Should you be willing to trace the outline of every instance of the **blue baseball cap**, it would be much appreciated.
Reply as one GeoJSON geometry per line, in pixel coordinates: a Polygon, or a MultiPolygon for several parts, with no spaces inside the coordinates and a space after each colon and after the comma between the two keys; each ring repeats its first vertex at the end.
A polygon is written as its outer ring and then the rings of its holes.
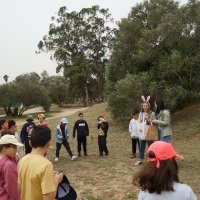
{"type": "Polygon", "coordinates": [[[67,118],[61,118],[61,123],[63,124],[67,124],[68,122],[67,118]]]}

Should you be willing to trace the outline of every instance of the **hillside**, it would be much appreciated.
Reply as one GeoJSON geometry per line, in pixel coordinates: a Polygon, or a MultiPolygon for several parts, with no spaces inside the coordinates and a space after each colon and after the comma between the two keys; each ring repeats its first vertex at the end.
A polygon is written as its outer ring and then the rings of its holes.
{"type": "MultiPolygon", "coordinates": [[[[98,104],[84,111],[85,119],[88,121],[90,129],[90,135],[88,138],[88,152],[89,156],[87,158],[83,157],[79,158],[75,161],[71,161],[64,148],[62,146],[60,159],[58,163],[54,163],[55,153],[55,141],[54,136],[48,157],[54,164],[55,169],[63,172],[68,176],[71,183],[76,189],[80,199],[89,199],[87,200],[101,199],[105,200],[110,199],[115,199],[119,200],[124,199],[137,199],[138,188],[135,188],[132,184],[132,176],[138,168],[134,166],[135,160],[131,159],[131,142],[127,131],[128,123],[126,128],[123,128],[126,122],[123,122],[123,126],[113,121],[112,120],[110,115],[106,110],[106,104],[98,104]],[[110,151],[110,156],[107,158],[98,158],[97,129],[96,130],[97,117],[100,115],[104,115],[110,125],[108,136],[108,147],[110,151]]],[[[176,113],[172,117],[172,126],[174,134],[172,141],[173,144],[179,153],[185,157],[185,161],[179,162],[180,168],[180,180],[190,185],[198,196],[200,197],[200,191],[199,187],[200,179],[200,161],[199,156],[200,142],[200,103],[186,108],[176,113]]],[[[52,119],[47,121],[52,129],[53,131],[61,119],[52,119]]],[[[77,117],[77,113],[68,118],[69,120],[69,129],[71,134],[72,130],[73,124],[77,117]]],[[[76,153],[76,139],[70,138],[69,143],[75,155],[76,153]]]]}

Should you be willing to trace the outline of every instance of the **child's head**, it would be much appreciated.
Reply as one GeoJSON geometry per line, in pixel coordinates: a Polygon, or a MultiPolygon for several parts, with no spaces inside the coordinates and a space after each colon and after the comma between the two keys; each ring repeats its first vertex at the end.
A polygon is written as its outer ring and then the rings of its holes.
{"type": "Polygon", "coordinates": [[[8,128],[8,124],[6,119],[0,119],[0,130],[7,130],[8,128]]]}
{"type": "Polygon", "coordinates": [[[84,116],[83,113],[79,113],[78,116],[79,120],[83,120],[84,116]]]}
{"type": "Polygon", "coordinates": [[[32,115],[28,115],[26,118],[27,123],[32,124],[34,120],[33,116],[32,115]]]}
{"type": "Polygon", "coordinates": [[[42,123],[43,123],[45,119],[45,115],[43,114],[39,114],[38,117],[39,122],[42,123]]]}
{"type": "Polygon", "coordinates": [[[30,142],[32,148],[46,148],[47,152],[48,151],[49,143],[50,145],[51,135],[51,131],[49,127],[43,126],[35,126],[32,131],[31,133],[30,142]]]}
{"type": "Polygon", "coordinates": [[[139,111],[137,110],[135,110],[132,114],[133,119],[137,120],[139,117],[139,111]]]}
{"type": "Polygon", "coordinates": [[[13,133],[17,132],[17,128],[16,121],[14,120],[9,120],[7,121],[8,123],[8,130],[12,131],[13,133]]]}
{"type": "Polygon", "coordinates": [[[97,119],[97,120],[102,122],[103,120],[104,122],[104,117],[103,116],[99,116],[97,119]]]}
{"type": "Polygon", "coordinates": [[[61,118],[60,125],[61,127],[65,127],[66,125],[67,123],[68,125],[68,119],[66,118],[61,118]]]}
{"type": "Polygon", "coordinates": [[[7,135],[3,135],[0,140],[0,153],[5,156],[7,156],[11,158],[15,158],[17,150],[17,146],[23,146],[23,144],[19,143],[17,139],[16,139],[14,135],[10,135],[6,134],[7,135]]]}
{"type": "Polygon", "coordinates": [[[151,106],[149,102],[143,102],[141,105],[141,112],[146,112],[147,114],[150,110],[151,106]]]}
{"type": "Polygon", "coordinates": [[[147,154],[148,158],[148,162],[136,175],[134,179],[134,182],[138,183],[140,186],[142,190],[147,190],[151,193],[155,193],[154,192],[159,194],[163,191],[173,191],[173,182],[179,182],[178,173],[178,167],[177,163],[175,159],[176,157],[182,160],[184,159],[183,157],[176,153],[172,145],[168,143],[160,141],[157,141],[152,144],[149,148],[147,154]]]}

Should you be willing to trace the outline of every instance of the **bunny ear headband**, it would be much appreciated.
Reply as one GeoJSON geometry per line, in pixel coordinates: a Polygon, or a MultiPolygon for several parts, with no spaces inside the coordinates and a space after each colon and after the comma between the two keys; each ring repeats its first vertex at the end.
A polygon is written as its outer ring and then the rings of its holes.
{"type": "Polygon", "coordinates": [[[148,102],[149,104],[150,97],[149,95],[145,101],[145,98],[142,94],[141,98],[143,102],[148,102]]]}

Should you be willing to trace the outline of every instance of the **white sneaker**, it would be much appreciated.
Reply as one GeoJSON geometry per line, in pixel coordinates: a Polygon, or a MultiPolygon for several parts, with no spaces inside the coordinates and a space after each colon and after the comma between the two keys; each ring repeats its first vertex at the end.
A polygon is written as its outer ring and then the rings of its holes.
{"type": "Polygon", "coordinates": [[[72,156],[71,160],[75,160],[77,157],[78,156],[72,156]]]}
{"type": "Polygon", "coordinates": [[[141,159],[140,161],[139,159],[135,164],[135,166],[141,165],[142,163],[141,159]]]}
{"type": "Polygon", "coordinates": [[[58,157],[56,157],[55,160],[55,162],[58,162],[58,157]]]}

